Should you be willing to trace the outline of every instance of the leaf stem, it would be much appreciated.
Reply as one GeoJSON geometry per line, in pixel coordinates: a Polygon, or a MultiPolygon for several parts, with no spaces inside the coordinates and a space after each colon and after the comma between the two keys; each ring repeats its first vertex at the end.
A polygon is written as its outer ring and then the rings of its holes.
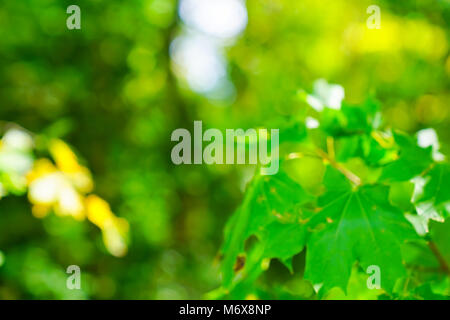
{"type": "Polygon", "coordinates": [[[419,176],[423,177],[430,171],[435,167],[436,163],[435,162],[431,163],[423,172],[421,172],[419,176]]]}
{"type": "Polygon", "coordinates": [[[450,269],[444,257],[443,257],[435,243],[431,240],[430,239],[427,243],[428,246],[437,259],[439,263],[441,270],[450,275],[450,269]]]}
{"type": "Polygon", "coordinates": [[[319,148],[317,148],[317,152],[321,157],[329,162],[332,166],[338,170],[348,179],[354,184],[357,186],[361,186],[361,179],[355,174],[337,162],[333,159],[325,152],[319,148]]]}
{"type": "Polygon", "coordinates": [[[334,141],[333,137],[329,136],[328,136],[326,140],[327,144],[327,152],[329,156],[330,159],[335,160],[335,156],[334,141]]]}

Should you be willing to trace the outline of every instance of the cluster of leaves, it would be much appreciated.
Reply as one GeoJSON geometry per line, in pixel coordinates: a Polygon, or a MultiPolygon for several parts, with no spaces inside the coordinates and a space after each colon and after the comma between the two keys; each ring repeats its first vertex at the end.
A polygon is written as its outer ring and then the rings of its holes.
{"type": "Polygon", "coordinates": [[[249,184],[242,203],[228,222],[221,254],[222,262],[222,287],[212,292],[210,297],[227,297],[244,298],[253,295],[264,296],[264,292],[275,295],[274,287],[265,291],[255,286],[262,273],[270,268],[271,260],[276,258],[292,272],[296,273],[293,261],[297,255],[307,254],[300,273],[303,285],[311,288],[291,295],[294,298],[326,298],[331,291],[340,288],[345,295],[351,290],[349,280],[357,269],[359,286],[366,286],[368,266],[379,266],[382,288],[372,297],[410,299],[444,298],[449,295],[448,242],[448,223],[443,224],[450,211],[450,191],[447,182],[450,175],[450,167],[437,150],[438,145],[429,131],[420,132],[415,137],[384,127],[377,103],[370,99],[360,106],[346,105],[330,108],[315,101],[313,96],[301,93],[302,100],[319,107],[310,108],[281,131],[280,152],[280,171],[274,176],[264,176],[257,173],[249,184]],[[430,224],[436,224],[436,228],[430,228],[430,224]]]}
{"type": "Polygon", "coordinates": [[[96,195],[91,193],[93,189],[92,175],[88,169],[80,164],[77,156],[67,144],[59,139],[49,139],[44,136],[34,136],[18,126],[10,124],[8,128],[0,141],[0,199],[10,194],[19,195],[28,194],[28,199],[32,206],[32,214],[38,218],[45,218],[51,211],[60,216],[70,216],[79,221],[86,219],[86,218],[102,230],[103,240],[107,250],[114,256],[124,256],[127,251],[127,242],[128,223],[125,219],[116,217],[112,212],[108,203],[96,195]],[[50,154],[50,159],[45,157],[39,158],[35,156],[35,152],[40,153],[44,152],[50,154]]]}

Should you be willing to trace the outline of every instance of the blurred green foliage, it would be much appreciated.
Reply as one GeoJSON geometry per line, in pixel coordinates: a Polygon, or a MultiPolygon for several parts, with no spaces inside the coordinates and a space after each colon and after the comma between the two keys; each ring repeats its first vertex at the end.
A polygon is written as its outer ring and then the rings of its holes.
{"type": "MultiPolygon", "coordinates": [[[[27,195],[20,191],[0,199],[0,299],[46,298],[137,299],[167,299],[200,298],[220,285],[218,252],[222,241],[225,222],[241,202],[245,185],[254,169],[244,166],[174,166],[170,159],[170,134],[176,128],[192,128],[193,120],[202,120],[205,126],[220,129],[261,127],[276,128],[303,114],[306,105],[300,97],[304,91],[312,93],[314,81],[319,78],[343,85],[348,103],[359,104],[374,95],[381,103],[383,113],[390,127],[408,132],[431,127],[439,134],[442,154],[450,155],[450,67],[449,44],[450,3],[445,0],[419,0],[407,2],[375,1],[381,8],[381,30],[368,30],[366,9],[373,1],[339,0],[314,1],[246,0],[248,23],[242,34],[227,42],[223,49],[229,86],[214,96],[195,92],[170,54],[174,38],[193,31],[180,18],[176,0],[94,1],[29,0],[25,1],[3,0],[0,4],[0,102],[1,136],[10,128],[18,125],[33,133],[36,158],[49,158],[48,141],[62,139],[72,146],[83,163],[92,173],[96,194],[107,200],[113,212],[129,222],[128,254],[123,257],[114,257],[105,249],[101,234],[95,225],[51,214],[39,219],[33,217],[27,195]],[[82,290],[67,290],[65,269],[70,265],[80,265],[82,272],[82,290]],[[82,30],[68,30],[66,26],[66,8],[75,3],[81,7],[82,30]]],[[[277,297],[287,298],[285,287],[303,297],[313,297],[310,286],[298,277],[293,277],[283,265],[275,261],[258,281],[268,283],[277,297]]],[[[375,298],[358,287],[360,283],[350,279],[349,297],[375,298]]],[[[431,227],[431,233],[445,225],[435,222],[431,227]]],[[[304,253],[295,258],[298,265],[304,264],[304,253]]]]}

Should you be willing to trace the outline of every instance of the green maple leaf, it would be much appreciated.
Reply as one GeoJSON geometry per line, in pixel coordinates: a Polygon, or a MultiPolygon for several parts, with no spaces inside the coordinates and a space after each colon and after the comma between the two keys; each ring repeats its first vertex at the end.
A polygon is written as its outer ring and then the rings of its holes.
{"type": "Polygon", "coordinates": [[[377,103],[373,99],[368,99],[361,105],[356,106],[348,104],[344,101],[340,110],[329,109],[327,108],[321,112],[320,122],[323,130],[332,136],[347,136],[353,134],[357,134],[368,133],[377,127],[377,112],[379,108],[377,103]]]}
{"type": "Polygon", "coordinates": [[[249,186],[243,203],[230,220],[225,229],[225,241],[222,248],[223,258],[222,270],[223,274],[223,287],[231,287],[236,270],[236,262],[239,255],[244,254],[245,241],[252,235],[256,236],[259,242],[252,254],[246,258],[244,273],[253,273],[253,279],[261,270],[259,263],[266,258],[278,258],[289,266],[289,258],[301,251],[304,245],[305,233],[304,225],[309,213],[301,209],[300,205],[312,199],[300,186],[281,171],[273,176],[265,176],[257,175],[249,186]]]}
{"type": "Polygon", "coordinates": [[[417,299],[418,300],[449,300],[450,298],[447,296],[440,294],[438,294],[434,293],[429,283],[420,286],[415,289],[414,292],[413,298],[417,299]]]}
{"type": "Polygon", "coordinates": [[[450,186],[448,182],[450,179],[450,165],[442,163],[441,164],[437,164],[430,170],[429,175],[430,179],[425,186],[422,194],[416,202],[416,206],[418,213],[428,219],[432,219],[443,222],[450,212],[450,186]]]}
{"type": "Polygon", "coordinates": [[[365,271],[369,265],[379,265],[381,272],[381,285],[386,291],[391,292],[397,279],[405,275],[400,248],[401,244],[408,240],[417,238],[414,228],[404,217],[402,212],[388,203],[388,186],[366,186],[355,188],[338,172],[332,168],[328,168],[324,182],[328,191],[318,200],[322,210],[311,219],[310,228],[314,228],[307,245],[307,255],[305,277],[315,284],[323,283],[322,290],[326,291],[334,287],[341,287],[345,292],[353,264],[358,261],[365,271]]]}
{"type": "Polygon", "coordinates": [[[385,181],[404,181],[409,180],[420,174],[432,164],[432,150],[431,146],[427,148],[422,148],[418,146],[415,139],[401,133],[394,132],[394,138],[399,147],[399,158],[385,166],[381,175],[380,180],[385,181]]]}
{"type": "Polygon", "coordinates": [[[435,204],[439,205],[444,203],[450,201],[450,184],[448,183],[450,180],[450,165],[442,163],[436,165],[432,170],[431,168],[429,175],[431,179],[430,180],[425,187],[423,196],[420,200],[429,200],[434,199],[435,204]]]}
{"type": "MultiPolygon", "coordinates": [[[[450,165],[437,163],[433,168],[432,147],[424,148],[418,146],[416,138],[397,132],[393,133],[393,140],[387,139],[379,127],[382,122],[376,105],[370,101],[361,107],[343,105],[341,110],[327,109],[316,115],[320,122],[320,126],[305,133],[302,125],[288,127],[282,140],[287,161],[276,176],[256,176],[248,188],[241,206],[230,219],[225,230],[225,240],[222,248],[223,258],[222,270],[223,285],[218,292],[244,298],[248,292],[254,289],[257,278],[268,266],[270,259],[277,258],[292,271],[292,257],[306,247],[306,263],[303,281],[321,286],[320,296],[337,287],[347,293],[351,272],[361,267],[365,272],[369,266],[379,266],[382,287],[390,298],[403,297],[414,297],[413,289],[424,282],[419,280],[412,286],[403,286],[410,281],[414,270],[408,263],[408,273],[405,266],[414,254],[409,241],[424,242],[407,218],[417,217],[422,224],[423,216],[413,214],[415,209],[431,208],[442,221],[448,215],[450,199],[450,188],[446,183],[450,178],[450,165]],[[418,197],[412,179],[420,175],[429,178],[422,194],[418,197]],[[316,174],[320,170],[316,163],[328,163],[325,176],[316,174]],[[305,191],[312,182],[315,192],[313,197],[305,191]]],[[[445,258],[448,251],[441,240],[436,244],[445,258]]],[[[432,297],[424,286],[423,293],[432,297]]],[[[360,283],[365,289],[366,283],[360,283]]]]}

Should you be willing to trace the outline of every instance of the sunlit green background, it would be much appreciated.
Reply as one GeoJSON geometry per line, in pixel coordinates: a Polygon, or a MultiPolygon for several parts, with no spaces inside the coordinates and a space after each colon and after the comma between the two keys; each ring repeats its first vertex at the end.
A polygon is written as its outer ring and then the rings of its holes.
{"type": "MultiPolygon", "coordinates": [[[[51,213],[40,219],[33,216],[29,198],[24,190],[11,190],[0,199],[0,299],[79,298],[106,299],[167,299],[200,298],[220,285],[217,255],[225,222],[242,199],[243,188],[253,170],[244,166],[174,166],[170,158],[170,133],[177,128],[192,128],[193,120],[202,120],[206,128],[234,128],[274,127],[304,107],[298,100],[298,91],[312,92],[314,80],[322,78],[345,87],[345,100],[357,104],[372,95],[382,103],[385,116],[391,127],[411,132],[432,126],[441,138],[441,152],[448,155],[450,150],[450,65],[449,46],[450,0],[385,1],[347,0],[254,0],[194,1],[154,0],[119,1],[115,0],[1,0],[0,8],[0,135],[17,126],[29,131],[35,143],[32,159],[49,158],[48,141],[58,139],[65,141],[78,154],[80,163],[90,169],[95,186],[94,193],[107,201],[115,215],[129,221],[129,232],[124,236],[128,253],[117,258],[105,247],[100,230],[95,224],[51,213]],[[66,290],[66,267],[77,264],[82,269],[82,290],[66,290]],[[68,30],[66,7],[75,3],[81,7],[81,30],[68,30]],[[373,4],[381,7],[381,29],[368,29],[366,8],[373,4]]],[[[277,265],[268,276],[283,282],[290,273],[277,265]]],[[[7,168],[0,168],[4,181],[8,176],[7,168]]]]}

